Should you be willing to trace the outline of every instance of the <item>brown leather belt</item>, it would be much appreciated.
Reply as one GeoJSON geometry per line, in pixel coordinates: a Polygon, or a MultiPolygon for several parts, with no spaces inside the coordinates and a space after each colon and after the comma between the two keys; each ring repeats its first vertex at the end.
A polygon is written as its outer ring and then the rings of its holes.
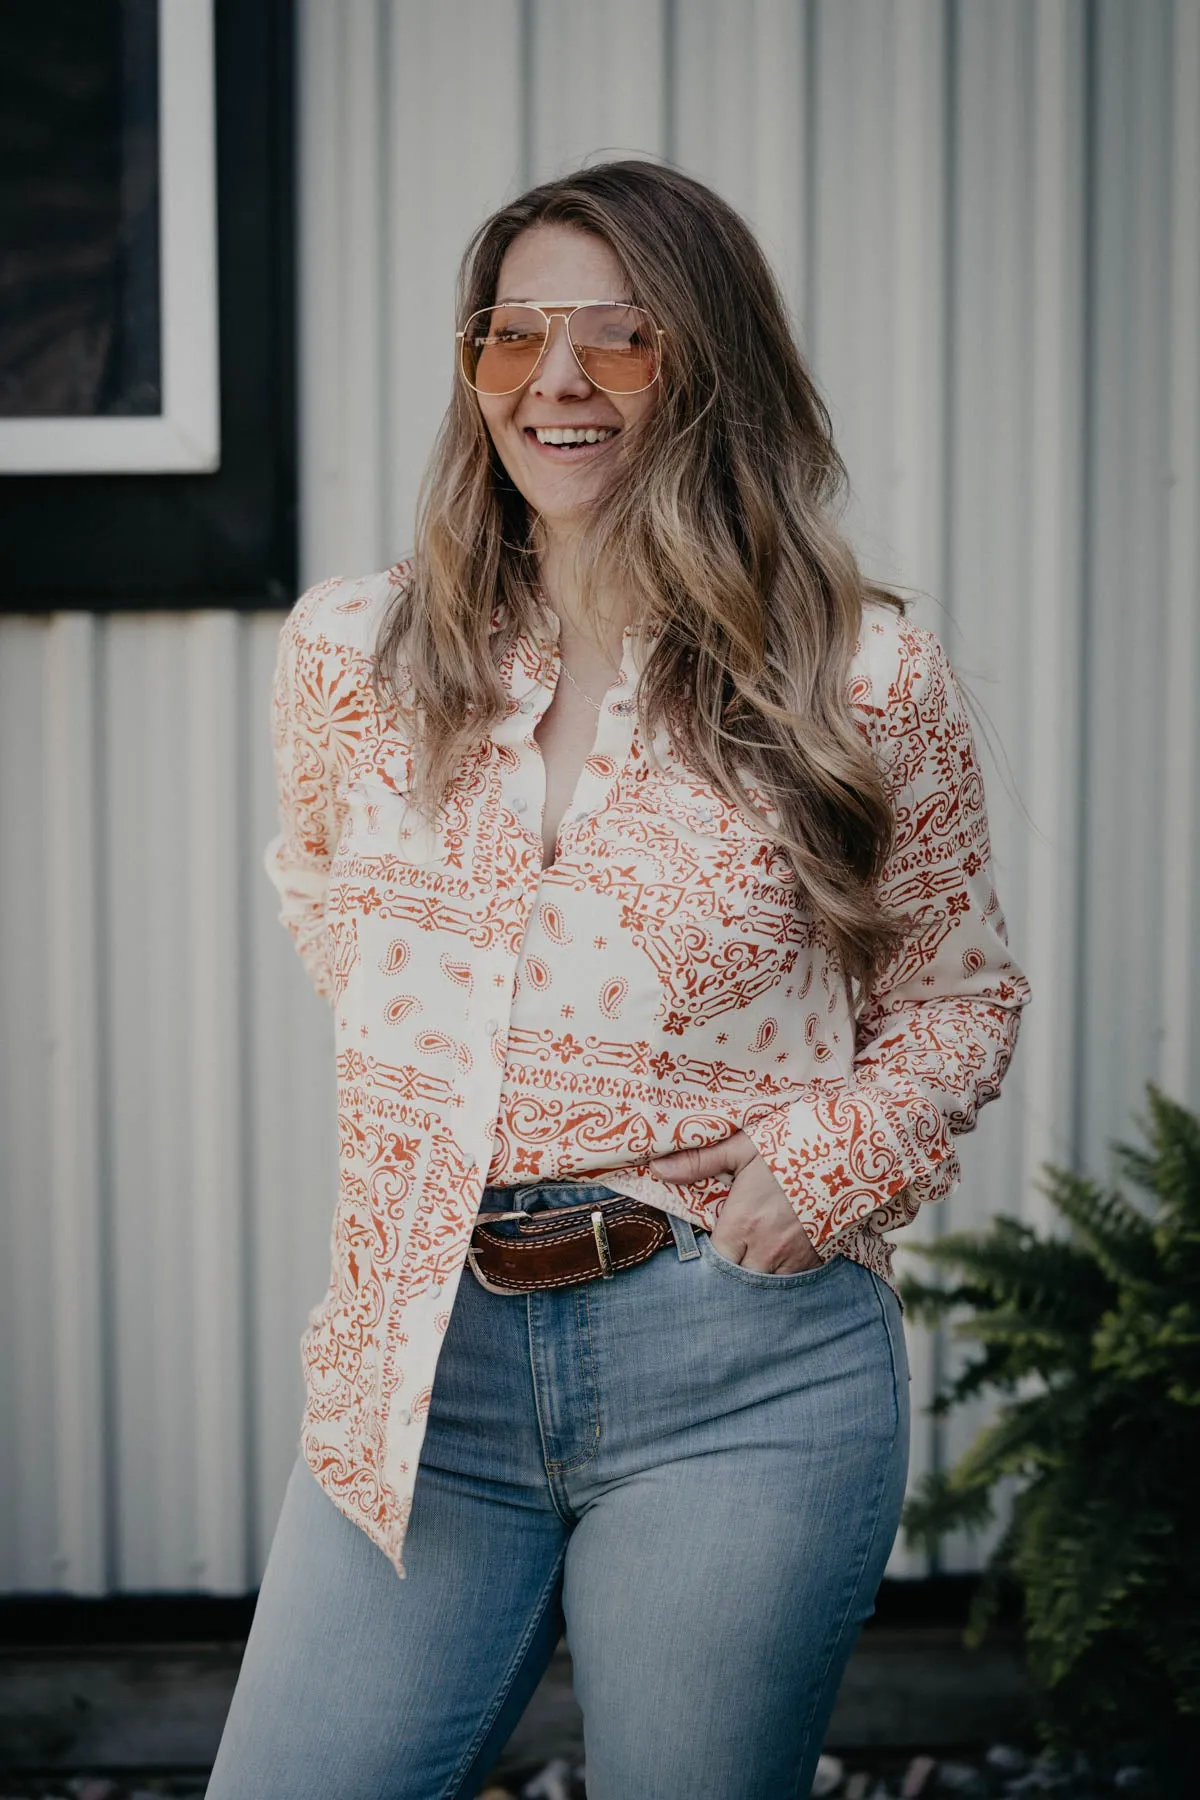
{"type": "Polygon", "coordinates": [[[620,1197],[530,1213],[518,1212],[483,1214],[474,1226],[467,1259],[479,1283],[492,1292],[519,1293],[566,1287],[596,1279],[605,1279],[642,1262],[674,1240],[667,1214],[629,1197],[620,1197]],[[501,1222],[519,1221],[515,1233],[494,1229],[501,1222]]]}

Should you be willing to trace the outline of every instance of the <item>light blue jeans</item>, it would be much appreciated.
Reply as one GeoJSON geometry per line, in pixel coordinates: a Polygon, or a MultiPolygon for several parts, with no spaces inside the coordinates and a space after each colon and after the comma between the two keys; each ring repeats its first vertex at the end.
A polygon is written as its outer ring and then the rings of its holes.
{"type": "MultiPolygon", "coordinates": [[[[299,1462],[290,1481],[207,1800],[447,1800],[474,1795],[530,1699],[565,1624],[584,1723],[588,1800],[785,1800],[806,1795],[844,1667],[873,1602],[897,1528],[908,1459],[908,1374],[897,1299],[866,1268],[837,1256],[813,1272],[770,1276],[732,1265],[680,1220],[673,1245],[615,1278],[524,1296],[490,1294],[464,1271],[438,1367],[400,1579],[362,1531],[340,1515],[299,1462]]],[[[612,1189],[544,1186],[527,1194],[534,1205],[594,1202],[612,1189]]],[[[487,1190],[489,1211],[512,1205],[512,1191],[487,1190]]]]}

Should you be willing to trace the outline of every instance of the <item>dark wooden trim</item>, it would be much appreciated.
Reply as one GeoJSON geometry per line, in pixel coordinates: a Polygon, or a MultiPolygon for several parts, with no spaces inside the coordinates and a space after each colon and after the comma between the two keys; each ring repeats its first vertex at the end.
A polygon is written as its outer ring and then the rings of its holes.
{"type": "MultiPolygon", "coordinates": [[[[57,1648],[103,1645],[172,1644],[177,1646],[245,1641],[253,1615],[256,1596],[221,1598],[196,1594],[154,1594],[87,1599],[56,1595],[20,1595],[0,1598],[0,1647],[57,1648]]],[[[941,1576],[925,1580],[884,1580],[868,1630],[962,1629],[979,1582],[976,1576],[941,1576]]],[[[1019,1616],[1015,1596],[1002,1621],[1011,1626],[1019,1616]]]]}

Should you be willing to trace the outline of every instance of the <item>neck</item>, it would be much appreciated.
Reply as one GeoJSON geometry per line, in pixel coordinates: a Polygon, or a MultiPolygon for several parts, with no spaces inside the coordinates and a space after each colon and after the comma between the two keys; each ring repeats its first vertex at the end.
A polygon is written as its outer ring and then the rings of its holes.
{"type": "Polygon", "coordinates": [[[569,656],[573,649],[589,649],[614,664],[620,661],[623,631],[632,616],[628,593],[617,583],[593,574],[585,591],[577,560],[579,533],[561,524],[552,527],[540,520],[538,560],[539,580],[547,602],[560,619],[562,652],[569,656]]]}

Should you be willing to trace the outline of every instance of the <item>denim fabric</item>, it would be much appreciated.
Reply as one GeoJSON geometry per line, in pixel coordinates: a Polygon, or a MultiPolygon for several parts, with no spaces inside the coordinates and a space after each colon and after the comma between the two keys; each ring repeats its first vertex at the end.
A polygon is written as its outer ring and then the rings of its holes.
{"type": "MultiPolygon", "coordinates": [[[[762,1275],[732,1264],[679,1220],[673,1245],[615,1278],[527,1296],[493,1295],[464,1272],[438,1365],[401,1580],[364,1532],[341,1516],[302,1463],[292,1474],[208,1800],[442,1800],[473,1795],[523,1712],[565,1624],[585,1721],[588,1800],[780,1800],[806,1795],[843,1669],[876,1592],[898,1524],[908,1457],[908,1375],[897,1299],[868,1268],[836,1255],[811,1273],[762,1275]]],[[[613,1190],[570,1185],[526,1192],[529,1204],[585,1204],[613,1190]]],[[[513,1206],[513,1191],[487,1190],[488,1211],[513,1206]]]]}

